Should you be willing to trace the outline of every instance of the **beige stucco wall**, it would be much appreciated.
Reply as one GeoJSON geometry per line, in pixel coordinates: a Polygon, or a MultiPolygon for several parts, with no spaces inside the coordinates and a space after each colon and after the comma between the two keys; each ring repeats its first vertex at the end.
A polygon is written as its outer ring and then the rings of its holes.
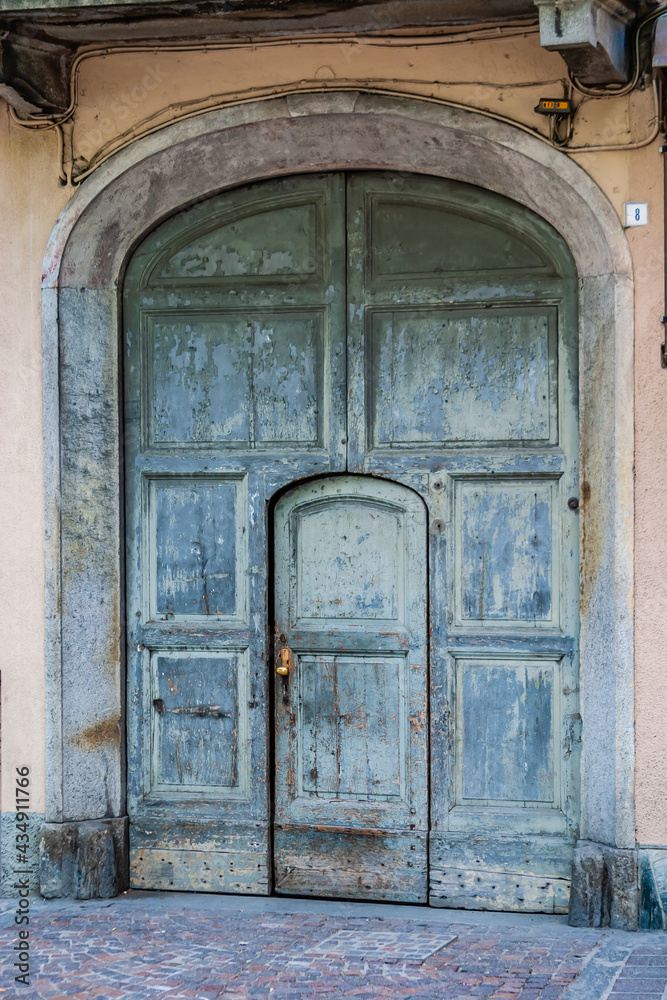
{"type": "MultiPolygon", "coordinates": [[[[152,51],[91,56],[79,65],[78,106],[72,129],[66,128],[66,170],[84,171],[121,145],[184,114],[199,112],[217,103],[262,97],[292,89],[364,87],[457,102],[500,114],[532,128],[547,126],[532,110],[540,96],[561,96],[565,67],[559,56],[542,51],[534,31],[480,41],[364,42],[309,42],[249,45],[205,52],[152,51]]],[[[33,769],[33,810],[44,808],[43,560],[40,289],[42,258],[50,230],[73,188],[60,185],[58,146],[54,132],[29,132],[10,121],[7,106],[0,102],[0,217],[2,221],[0,301],[0,501],[4,526],[0,599],[5,624],[0,652],[2,675],[2,808],[13,807],[13,768],[27,764],[33,769]]],[[[667,705],[667,536],[662,527],[667,500],[667,460],[661,434],[667,415],[667,371],[660,368],[663,302],[662,163],[657,142],[633,151],[580,153],[575,156],[605,192],[620,215],[626,201],[649,201],[650,225],[628,232],[636,274],[636,631],[637,829],[640,843],[667,844],[667,728],[663,721],[667,705]]],[[[577,116],[577,145],[639,142],[651,132],[652,96],[649,90],[621,99],[588,101],[577,116]]]]}
{"type": "Polygon", "coordinates": [[[15,767],[31,767],[32,809],[41,813],[44,808],[44,636],[43,509],[40,292],[42,259],[47,238],[59,211],[69,196],[67,190],[59,186],[56,168],[56,144],[52,133],[30,133],[9,124],[6,105],[0,100],[0,427],[0,508],[2,520],[2,553],[0,557],[0,600],[4,609],[0,658],[2,685],[2,809],[13,810],[15,767]]]}

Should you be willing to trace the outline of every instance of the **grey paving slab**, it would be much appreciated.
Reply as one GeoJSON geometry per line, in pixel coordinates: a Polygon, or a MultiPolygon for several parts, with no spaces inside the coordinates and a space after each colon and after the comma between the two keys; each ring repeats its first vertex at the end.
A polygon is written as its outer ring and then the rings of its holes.
{"type": "Polygon", "coordinates": [[[457,936],[453,934],[435,934],[422,930],[413,930],[407,933],[401,932],[346,930],[339,930],[318,944],[307,949],[301,957],[321,957],[330,959],[357,958],[364,961],[385,961],[400,959],[423,961],[445,946],[454,942],[457,936]]]}
{"type": "Polygon", "coordinates": [[[634,1000],[639,997],[643,1000],[652,1000],[658,996],[661,1000],[667,990],[667,940],[662,935],[622,934],[614,935],[610,934],[587,958],[582,972],[563,995],[563,1000],[607,1000],[615,997],[619,1000],[634,1000]]]}

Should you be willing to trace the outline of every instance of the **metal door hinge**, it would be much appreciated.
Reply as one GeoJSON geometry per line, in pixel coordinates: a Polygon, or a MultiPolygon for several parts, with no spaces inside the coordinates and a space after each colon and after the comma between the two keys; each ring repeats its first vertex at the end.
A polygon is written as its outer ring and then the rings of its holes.
{"type": "MultiPolygon", "coordinates": [[[[661,368],[667,368],[667,326],[665,332],[665,339],[661,345],[661,368]]],[[[664,327],[667,323],[667,314],[660,317],[660,321],[664,327]]]]}

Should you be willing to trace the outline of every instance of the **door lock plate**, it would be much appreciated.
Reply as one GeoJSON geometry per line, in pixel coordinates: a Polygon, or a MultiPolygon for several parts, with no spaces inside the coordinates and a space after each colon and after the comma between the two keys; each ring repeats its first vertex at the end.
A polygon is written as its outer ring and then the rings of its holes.
{"type": "Polygon", "coordinates": [[[291,650],[286,645],[280,650],[279,657],[279,662],[276,668],[276,674],[283,677],[289,677],[293,661],[291,650]]]}

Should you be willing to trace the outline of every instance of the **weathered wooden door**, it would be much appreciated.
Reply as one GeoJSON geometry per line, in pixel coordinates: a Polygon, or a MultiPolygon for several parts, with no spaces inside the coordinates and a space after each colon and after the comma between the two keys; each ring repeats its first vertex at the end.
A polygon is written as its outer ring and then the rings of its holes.
{"type": "Polygon", "coordinates": [[[300,476],[345,469],[344,176],[328,174],[254,185],[197,206],[159,227],[136,252],[125,280],[125,309],[128,682],[128,793],[132,886],[167,889],[259,893],[270,892],[269,743],[268,501],[275,492],[300,476]]]}
{"type": "Polygon", "coordinates": [[[416,902],[427,901],[428,800],[427,796],[426,507],[420,497],[404,486],[365,477],[334,477],[294,488],[278,502],[275,515],[275,661],[278,666],[276,698],[276,771],[274,845],[275,884],[277,892],[416,902]]]}
{"type": "Polygon", "coordinates": [[[578,832],[578,514],[567,504],[578,492],[576,277],[566,246],[549,226],[518,205],[481,189],[433,178],[360,173],[300,177],[253,185],[191,208],[158,228],[134,254],[125,283],[128,684],[128,798],[133,886],[243,892],[278,892],[421,900],[426,894],[433,905],[556,911],[567,909],[572,848],[578,832]],[[428,556],[430,728],[423,714],[426,668],[422,644],[425,550],[428,556]],[[276,733],[270,760],[269,721],[275,713],[276,733]],[[273,827],[269,781],[276,767],[273,827]],[[425,736],[430,738],[427,804],[425,736]],[[273,675],[284,658],[289,680],[273,675]]]}
{"type": "Polygon", "coordinates": [[[567,248],[548,225],[513,203],[478,189],[434,179],[365,174],[349,178],[347,192],[348,244],[348,469],[392,478],[424,492],[429,505],[430,651],[430,901],[432,905],[515,910],[567,911],[573,843],[578,831],[580,717],[578,713],[578,514],[567,505],[578,497],[576,282],[567,248]]]}

